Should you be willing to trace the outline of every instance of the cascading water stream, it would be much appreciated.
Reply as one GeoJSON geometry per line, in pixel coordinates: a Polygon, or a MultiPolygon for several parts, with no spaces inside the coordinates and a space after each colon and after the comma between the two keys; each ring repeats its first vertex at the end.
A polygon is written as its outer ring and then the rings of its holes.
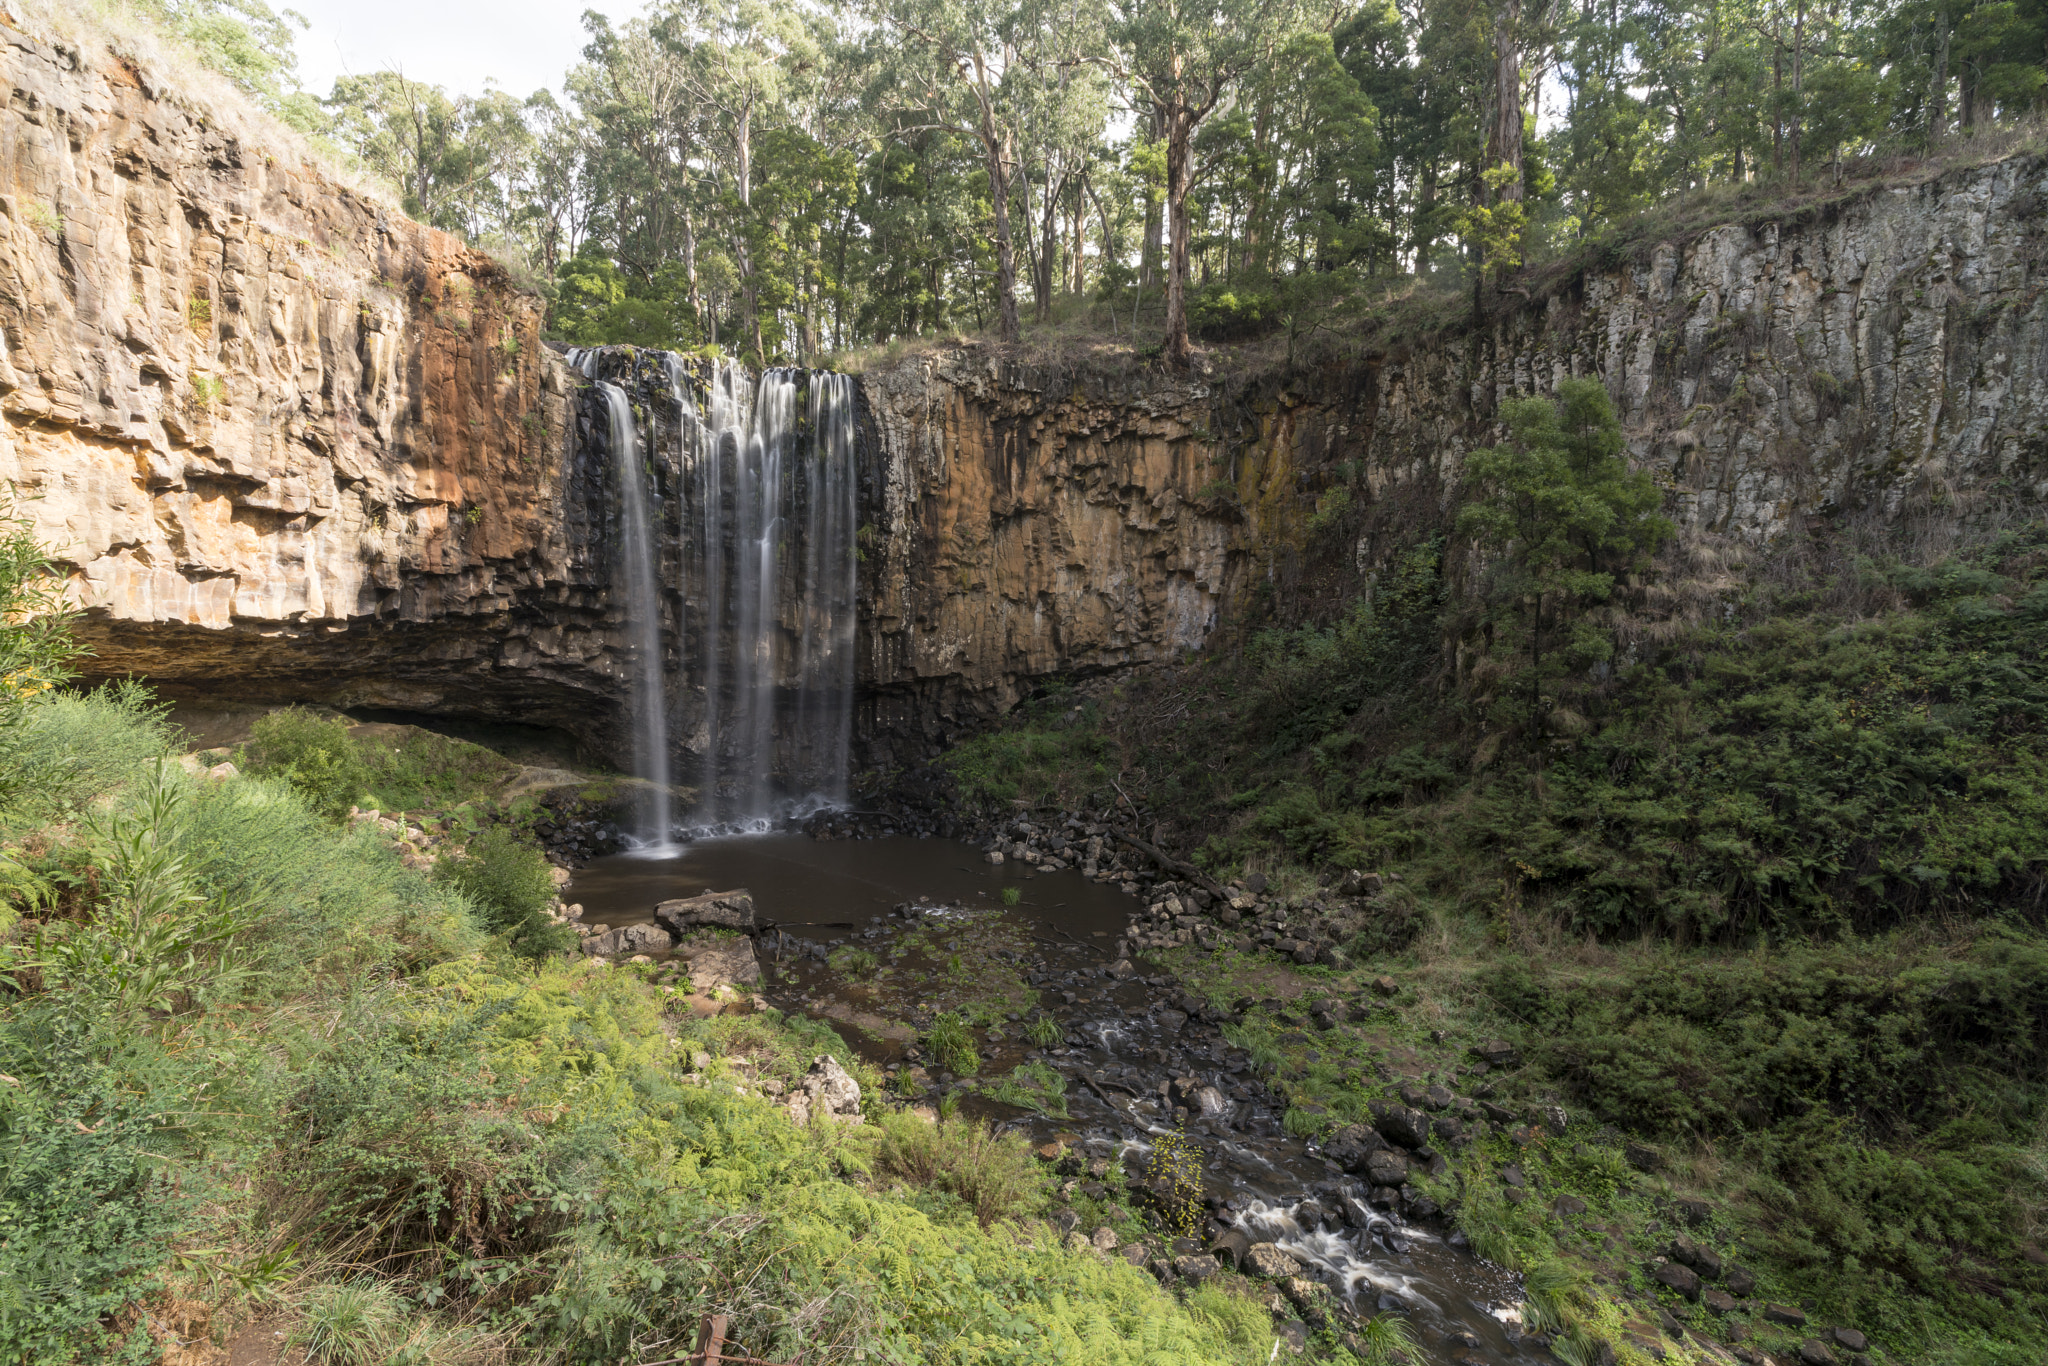
{"type": "MultiPolygon", "coordinates": [[[[699,796],[690,824],[708,830],[762,830],[787,817],[846,802],[848,788],[856,601],[856,393],[850,376],[792,369],[771,369],[755,380],[737,364],[720,361],[699,372],[668,354],[657,373],[677,414],[674,453],[679,516],[654,518],[631,405],[623,388],[601,382],[623,471],[629,462],[639,477],[621,478],[619,511],[633,673],[635,764],[668,801],[671,714],[681,718],[680,747],[695,753],[699,796]],[[673,589],[681,666],[663,678],[659,578],[665,535],[680,537],[673,589]]],[[[577,350],[566,356],[571,367],[594,377],[605,353],[577,350]]],[[[647,819],[665,833],[671,829],[666,810],[647,819]]]]}
{"type": "Polygon", "coordinates": [[[650,850],[669,849],[673,823],[664,661],[661,638],[661,613],[657,587],[659,554],[647,492],[648,474],[642,462],[632,406],[625,391],[613,383],[598,384],[608,408],[610,444],[619,481],[620,558],[627,598],[626,613],[630,649],[633,746],[637,773],[650,784],[640,800],[641,834],[650,850]]]}

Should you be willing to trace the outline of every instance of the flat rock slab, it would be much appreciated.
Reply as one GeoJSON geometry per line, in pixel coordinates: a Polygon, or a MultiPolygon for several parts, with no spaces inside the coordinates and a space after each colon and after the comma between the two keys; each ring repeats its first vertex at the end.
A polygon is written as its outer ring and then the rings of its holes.
{"type": "Polygon", "coordinates": [[[754,904],[746,888],[723,892],[708,892],[700,896],[661,902],[654,909],[655,919],[677,933],[700,927],[726,929],[752,934],[757,926],[754,904]]]}
{"type": "Polygon", "coordinates": [[[752,939],[711,930],[699,930],[676,939],[673,951],[674,961],[682,964],[689,983],[687,999],[694,1014],[719,1014],[729,1003],[752,994],[762,978],[752,939]]]}

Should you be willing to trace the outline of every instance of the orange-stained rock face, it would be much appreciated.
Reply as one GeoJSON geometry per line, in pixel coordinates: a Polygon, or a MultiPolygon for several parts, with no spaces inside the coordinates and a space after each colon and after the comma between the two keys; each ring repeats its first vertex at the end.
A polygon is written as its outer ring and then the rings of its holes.
{"type": "Polygon", "coordinates": [[[173,693],[216,690],[513,715],[581,711],[609,696],[608,630],[577,534],[568,446],[572,376],[540,342],[541,302],[515,289],[494,261],[326,179],[310,166],[286,164],[150,90],[149,76],[11,34],[0,59],[15,96],[0,117],[0,477],[71,572],[97,674],[147,673],[173,693]]]}

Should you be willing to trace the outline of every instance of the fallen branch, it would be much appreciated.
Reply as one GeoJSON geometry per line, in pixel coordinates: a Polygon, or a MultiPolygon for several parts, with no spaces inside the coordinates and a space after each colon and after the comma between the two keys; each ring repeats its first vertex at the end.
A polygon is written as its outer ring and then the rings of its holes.
{"type": "Polygon", "coordinates": [[[1194,866],[1171,857],[1153,845],[1134,836],[1118,832],[1112,832],[1115,838],[1144,854],[1161,868],[1195,884],[1210,892],[1214,896],[1228,899],[1229,892],[1194,866]]]}

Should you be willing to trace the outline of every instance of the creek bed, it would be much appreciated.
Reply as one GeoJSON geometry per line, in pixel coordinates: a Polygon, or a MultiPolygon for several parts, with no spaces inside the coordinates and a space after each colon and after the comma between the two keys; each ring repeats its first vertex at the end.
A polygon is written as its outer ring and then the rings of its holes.
{"type": "Polygon", "coordinates": [[[1425,1357],[1441,1363],[1550,1361],[1548,1353],[1520,1343],[1511,1323],[1520,1296],[1517,1278],[1451,1244],[1439,1222],[1411,1222],[1365,1204],[1366,1190],[1281,1126],[1282,1107],[1259,1081],[1248,1055],[1186,1009],[1178,983],[1159,974],[1118,980],[1106,971],[1137,900],[1075,871],[1037,872],[1013,863],[993,867],[964,842],[899,838],[819,841],[797,833],[700,840],[660,856],[631,853],[599,859],[580,871],[563,894],[584,907],[583,920],[617,927],[648,922],[657,901],[746,887],[767,930],[756,939],[764,999],[777,1008],[829,1020],[856,1054],[895,1073],[910,1070],[932,1093],[958,1086],[964,1108],[1044,1143],[1066,1136],[1084,1158],[1125,1156],[1127,1170],[1140,1171],[1154,1139],[1180,1122],[1204,1151],[1205,1181],[1215,1217],[1281,1246],[1359,1313],[1398,1309],[1410,1315],[1425,1357]],[[1026,1062],[1052,1067],[1066,1080],[1064,1119],[990,1099],[916,1054],[918,1033],[940,1012],[973,1010],[987,1027],[973,1033],[982,1078],[1002,1077],[1026,1062]],[[1041,1014],[1059,1022],[1059,1041],[1036,1047],[1026,1029],[1041,1014]]]}

